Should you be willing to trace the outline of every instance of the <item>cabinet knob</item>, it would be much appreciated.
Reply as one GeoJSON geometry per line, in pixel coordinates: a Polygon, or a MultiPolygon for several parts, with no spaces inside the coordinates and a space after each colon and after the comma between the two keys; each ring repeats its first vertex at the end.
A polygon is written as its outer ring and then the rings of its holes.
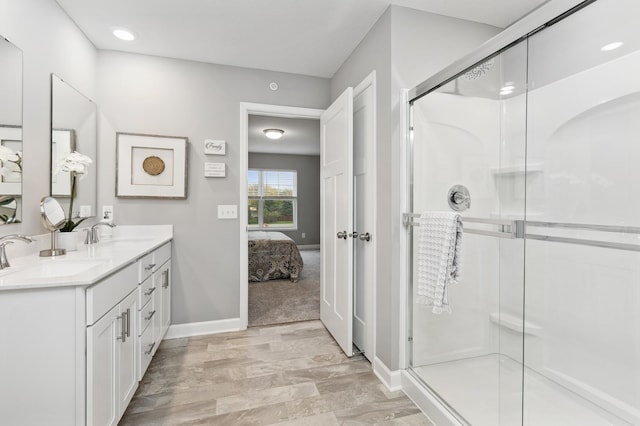
{"type": "Polygon", "coordinates": [[[147,264],[149,265],[145,266],[145,270],[147,270],[148,271],[153,269],[156,265],[157,264],[153,263],[151,264],[147,264]]]}

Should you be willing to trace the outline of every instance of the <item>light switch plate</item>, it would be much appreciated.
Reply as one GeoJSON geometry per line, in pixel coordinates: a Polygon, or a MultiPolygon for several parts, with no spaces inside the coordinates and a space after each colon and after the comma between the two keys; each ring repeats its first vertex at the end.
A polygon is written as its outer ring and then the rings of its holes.
{"type": "Polygon", "coordinates": [[[237,205],[218,205],[218,219],[237,219],[238,215],[237,214],[237,205]]]}

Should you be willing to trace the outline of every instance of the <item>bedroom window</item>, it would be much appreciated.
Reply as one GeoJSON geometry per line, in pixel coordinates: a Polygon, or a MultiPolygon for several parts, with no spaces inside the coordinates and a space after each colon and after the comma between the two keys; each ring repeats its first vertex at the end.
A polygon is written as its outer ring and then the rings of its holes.
{"type": "Polygon", "coordinates": [[[248,227],[254,229],[264,229],[293,230],[297,229],[297,172],[289,170],[267,170],[249,169],[248,174],[248,227]]]}

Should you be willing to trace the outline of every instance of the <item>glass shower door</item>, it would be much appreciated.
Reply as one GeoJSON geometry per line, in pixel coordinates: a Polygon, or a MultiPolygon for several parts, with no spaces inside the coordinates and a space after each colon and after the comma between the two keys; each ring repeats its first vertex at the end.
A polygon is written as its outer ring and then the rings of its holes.
{"type": "MultiPolygon", "coordinates": [[[[463,422],[475,425],[512,425],[522,423],[523,335],[532,331],[524,321],[524,240],[514,238],[515,222],[525,220],[525,178],[533,172],[526,168],[526,41],[468,70],[439,88],[412,102],[412,210],[414,217],[424,212],[452,210],[449,203],[451,189],[459,185],[469,190],[470,206],[459,213],[463,216],[462,263],[459,282],[449,288],[450,313],[434,313],[431,306],[420,304],[416,295],[416,280],[412,279],[410,299],[411,313],[410,371],[463,422]]],[[[413,278],[417,268],[418,220],[411,228],[413,278]]]]}
{"type": "Polygon", "coordinates": [[[527,187],[527,206],[526,319],[538,327],[538,333],[527,337],[525,344],[525,372],[524,425],[560,424],[565,425],[640,424],[640,142],[640,40],[638,22],[640,3],[636,0],[599,0],[558,23],[530,37],[529,44],[528,145],[529,163],[539,164],[539,185],[527,187]]]}

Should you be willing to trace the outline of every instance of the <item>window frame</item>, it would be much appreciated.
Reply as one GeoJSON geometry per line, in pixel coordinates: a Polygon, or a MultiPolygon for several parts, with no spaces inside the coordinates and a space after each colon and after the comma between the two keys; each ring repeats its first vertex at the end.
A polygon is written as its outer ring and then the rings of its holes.
{"type": "Polygon", "coordinates": [[[291,169],[276,169],[254,168],[249,168],[247,174],[254,172],[258,172],[258,195],[250,195],[249,186],[250,185],[248,175],[247,178],[247,197],[248,207],[251,207],[251,201],[256,200],[258,208],[258,225],[249,224],[250,214],[248,214],[247,221],[247,230],[275,231],[296,231],[298,228],[298,187],[297,182],[298,174],[297,170],[291,169]],[[266,196],[263,194],[264,186],[264,181],[263,176],[264,172],[286,172],[294,174],[294,180],[293,185],[296,196],[266,196]],[[280,201],[292,201],[293,221],[292,226],[264,226],[264,202],[269,200],[280,201]]]}

